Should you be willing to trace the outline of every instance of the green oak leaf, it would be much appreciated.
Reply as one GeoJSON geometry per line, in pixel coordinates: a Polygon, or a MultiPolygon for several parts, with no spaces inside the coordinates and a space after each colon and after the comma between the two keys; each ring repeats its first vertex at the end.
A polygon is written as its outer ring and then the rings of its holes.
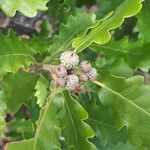
{"type": "Polygon", "coordinates": [[[30,148],[32,148],[34,144],[34,140],[32,139],[28,140],[25,140],[17,142],[13,142],[6,145],[6,149],[9,150],[34,150],[30,148]]]}
{"type": "Polygon", "coordinates": [[[49,83],[47,79],[43,76],[41,76],[37,82],[36,86],[35,87],[35,91],[36,89],[35,95],[37,98],[37,103],[41,108],[46,102],[46,100],[49,93],[48,89],[49,85],[49,83]]]}
{"type": "Polygon", "coordinates": [[[30,48],[34,50],[35,50],[36,53],[39,53],[43,55],[44,54],[48,52],[46,51],[48,51],[50,46],[52,43],[51,42],[51,38],[43,37],[39,35],[37,36],[33,36],[32,38],[28,39],[23,39],[21,40],[22,44],[24,44],[28,46],[30,48]]]}
{"type": "Polygon", "coordinates": [[[76,4],[78,7],[82,7],[84,5],[92,5],[96,4],[96,0],[91,0],[93,1],[89,0],[76,0],[76,4]]]}
{"type": "Polygon", "coordinates": [[[40,116],[37,122],[37,128],[34,139],[34,143],[33,150],[50,149],[60,149],[60,145],[58,141],[59,132],[60,132],[58,119],[57,117],[57,113],[59,109],[58,104],[60,100],[59,94],[58,96],[56,93],[56,88],[54,88],[51,92],[51,94],[49,98],[48,99],[46,106],[42,108],[40,112],[40,116]]]}
{"type": "Polygon", "coordinates": [[[146,42],[148,41],[149,43],[150,39],[150,31],[148,30],[150,22],[150,20],[147,18],[150,18],[150,0],[146,0],[143,2],[143,5],[142,9],[137,16],[138,20],[138,27],[140,31],[140,33],[142,37],[142,39],[146,42]]]}
{"type": "Polygon", "coordinates": [[[81,150],[85,149],[88,150],[95,150],[96,148],[92,143],[88,141],[88,138],[90,138],[94,136],[94,133],[90,126],[86,123],[83,121],[88,118],[88,114],[87,113],[84,109],[78,102],[73,99],[69,93],[70,92],[64,91],[62,94],[63,107],[60,115],[61,117],[60,122],[62,130],[62,135],[65,139],[65,145],[66,149],[70,149],[81,150]]]}
{"type": "Polygon", "coordinates": [[[16,11],[18,11],[22,13],[24,15],[28,17],[32,17],[36,16],[38,10],[40,10],[44,11],[48,8],[45,6],[48,1],[49,0],[28,0],[24,1],[20,0],[0,0],[0,7],[6,15],[11,16],[11,17],[15,15],[16,11]]]}
{"type": "Polygon", "coordinates": [[[3,128],[6,126],[5,117],[5,111],[7,107],[6,104],[4,93],[1,89],[0,92],[0,136],[3,132],[3,128]]]}
{"type": "MultiPolygon", "coordinates": [[[[120,141],[122,142],[126,142],[126,138],[127,140],[125,129],[120,130],[122,131],[117,131],[117,129],[115,127],[115,118],[114,118],[112,109],[108,107],[105,107],[100,101],[98,97],[98,94],[93,92],[89,92],[88,94],[81,94],[79,98],[80,101],[82,105],[88,113],[89,115],[88,122],[95,132],[96,137],[92,140],[94,143],[95,145],[95,139],[102,147],[106,147],[109,143],[116,144],[120,141]]],[[[94,91],[98,91],[97,87],[94,91]]]]}
{"type": "Polygon", "coordinates": [[[116,145],[112,144],[107,145],[104,149],[101,150],[103,150],[107,149],[108,150],[134,150],[134,147],[129,143],[124,143],[120,142],[116,145]]]}
{"type": "Polygon", "coordinates": [[[27,103],[34,94],[35,92],[35,86],[39,77],[39,75],[31,73],[25,72],[19,72],[15,74],[10,74],[6,75],[3,79],[3,87],[6,100],[7,104],[8,110],[14,113],[17,112],[20,107],[23,103],[27,103]]]}
{"type": "Polygon", "coordinates": [[[95,27],[89,28],[89,30],[86,30],[85,34],[81,36],[79,36],[73,40],[72,46],[74,47],[76,52],[79,52],[83,50],[93,43],[96,43],[101,45],[106,43],[111,39],[111,35],[109,31],[115,29],[120,26],[123,22],[125,18],[133,16],[139,12],[142,6],[141,2],[144,0],[125,0],[122,4],[117,7],[111,16],[104,19],[102,21],[100,20],[98,25],[97,26],[97,22],[95,27]]]}
{"type": "Polygon", "coordinates": [[[96,15],[99,19],[100,18],[104,16],[111,11],[113,11],[117,6],[121,4],[124,0],[114,0],[116,1],[108,0],[98,0],[98,12],[97,10],[96,15]]]}
{"type": "Polygon", "coordinates": [[[34,126],[32,121],[30,120],[18,119],[16,119],[11,122],[7,123],[7,127],[9,131],[9,133],[13,132],[14,133],[19,133],[23,136],[21,137],[27,138],[25,137],[30,138],[33,136],[34,130],[34,126]]]}
{"type": "Polygon", "coordinates": [[[35,135],[32,139],[24,141],[11,143],[7,144],[7,149],[9,150],[13,150],[16,146],[16,149],[21,148],[26,145],[27,148],[30,144],[30,149],[34,150],[49,149],[60,149],[60,145],[58,141],[59,136],[60,138],[60,128],[61,126],[62,130],[62,135],[65,139],[65,146],[67,146],[67,148],[80,149],[86,148],[91,150],[96,148],[94,146],[90,141],[89,143],[88,138],[95,136],[93,131],[83,120],[87,118],[88,116],[86,112],[79,103],[72,99],[70,95],[67,91],[63,92],[59,92],[58,94],[55,93],[57,89],[53,89],[51,95],[48,99],[46,106],[41,109],[41,111],[39,119],[37,123],[37,129],[35,135]],[[59,124],[58,119],[60,120],[60,126],[59,128],[59,124]]]}
{"type": "Polygon", "coordinates": [[[38,104],[37,106],[37,97],[33,97],[29,102],[28,104],[27,104],[30,111],[32,117],[31,118],[31,119],[34,123],[38,120],[40,111],[40,108],[38,104]]]}
{"type": "Polygon", "coordinates": [[[51,16],[55,17],[58,21],[63,22],[65,22],[68,16],[73,15],[75,14],[76,6],[75,8],[76,1],[74,0],[66,0],[62,1],[58,0],[50,0],[47,6],[48,6],[48,12],[51,16]]]}
{"type": "Polygon", "coordinates": [[[146,43],[141,40],[139,40],[135,42],[131,42],[126,38],[123,39],[118,41],[113,40],[115,39],[110,40],[107,44],[103,45],[93,44],[89,47],[96,53],[99,54],[99,53],[103,53],[105,57],[102,58],[97,60],[96,63],[96,64],[101,71],[101,79],[105,78],[110,75],[114,75],[118,76],[127,77],[127,78],[133,76],[136,69],[139,68],[143,68],[147,71],[150,67],[150,52],[149,50],[150,46],[150,42],[146,42],[146,43]]]}
{"type": "Polygon", "coordinates": [[[118,130],[125,126],[127,127],[128,136],[131,143],[137,148],[142,146],[149,147],[150,136],[150,128],[149,130],[150,122],[150,95],[149,90],[150,92],[150,86],[148,85],[143,85],[143,77],[139,76],[134,76],[127,79],[124,78],[111,76],[106,80],[103,84],[96,81],[94,82],[98,85],[102,87],[102,88],[99,92],[99,97],[102,103],[107,106],[112,108],[116,119],[116,126],[118,130]]]}
{"type": "Polygon", "coordinates": [[[53,37],[52,42],[53,43],[50,47],[49,50],[49,54],[50,56],[45,60],[47,61],[52,59],[57,56],[62,52],[71,47],[71,44],[72,40],[82,33],[87,30],[88,27],[95,23],[95,15],[93,14],[89,14],[82,12],[78,12],[76,16],[69,16],[66,25],[62,24],[61,24],[59,28],[59,33],[58,35],[53,37]]]}
{"type": "Polygon", "coordinates": [[[58,119],[57,114],[60,108],[60,99],[61,101],[59,94],[57,94],[56,90],[58,89],[54,88],[51,93],[50,97],[48,99],[46,106],[41,109],[39,118],[37,122],[37,127],[35,135],[32,139],[20,141],[21,142],[16,142],[8,143],[7,145],[7,149],[9,150],[24,149],[25,146],[26,148],[26,150],[45,150],[52,149],[50,150],[60,149],[60,144],[58,140],[58,139],[60,135],[59,123],[58,119]]]}
{"type": "MultiPolygon", "coordinates": [[[[128,39],[126,38],[123,39],[118,41],[113,40],[115,39],[110,40],[107,44],[103,45],[93,44],[89,48],[97,54],[103,54],[104,57],[100,58],[96,60],[96,65],[99,69],[101,73],[100,77],[102,81],[110,75],[120,76],[128,78],[129,77],[133,76],[135,70],[137,66],[133,67],[131,66],[133,65],[129,64],[133,62],[128,59],[133,60],[133,56],[138,56],[136,55],[142,54],[142,50],[139,54],[138,50],[137,53],[132,52],[133,49],[138,49],[140,50],[140,48],[137,48],[139,46],[136,46],[136,48],[133,48],[134,46],[132,45],[135,43],[129,43],[128,39]],[[131,44],[133,47],[130,47],[131,44]],[[130,51],[131,48],[131,53],[130,51]]],[[[133,61],[138,61],[137,59],[133,61]]]]}
{"type": "Polygon", "coordinates": [[[36,62],[33,56],[35,53],[34,49],[31,48],[26,45],[22,42],[20,38],[16,37],[15,33],[11,30],[10,30],[8,35],[6,36],[1,33],[0,36],[0,70],[0,76],[1,76],[8,72],[13,72],[13,73],[17,72],[20,67],[22,67],[26,69],[31,63],[36,62]]]}

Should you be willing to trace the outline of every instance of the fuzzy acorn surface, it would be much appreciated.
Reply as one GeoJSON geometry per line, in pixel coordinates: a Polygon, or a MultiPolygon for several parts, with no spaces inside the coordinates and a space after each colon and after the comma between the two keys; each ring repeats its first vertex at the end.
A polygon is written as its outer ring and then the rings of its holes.
{"type": "Polygon", "coordinates": [[[77,65],[78,65],[79,61],[79,57],[75,52],[71,51],[65,51],[65,52],[61,54],[60,59],[60,61],[63,67],[64,66],[68,71],[68,69],[72,69],[73,68],[77,65]]]}
{"type": "Polygon", "coordinates": [[[97,71],[94,67],[93,69],[92,66],[90,62],[86,60],[82,61],[79,65],[79,57],[75,52],[71,51],[65,51],[65,52],[61,54],[60,59],[60,65],[56,66],[54,69],[53,73],[55,74],[56,78],[54,79],[57,86],[60,87],[64,87],[68,90],[73,92],[74,91],[78,88],[81,84],[82,83],[89,80],[95,80],[97,76],[97,71]]]}

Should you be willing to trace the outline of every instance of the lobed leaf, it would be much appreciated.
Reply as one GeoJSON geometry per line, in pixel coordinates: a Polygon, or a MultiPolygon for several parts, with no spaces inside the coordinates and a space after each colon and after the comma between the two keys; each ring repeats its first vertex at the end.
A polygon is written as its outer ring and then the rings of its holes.
{"type": "Polygon", "coordinates": [[[66,0],[62,1],[58,0],[53,0],[49,1],[48,5],[47,5],[49,9],[48,8],[48,13],[52,16],[56,18],[57,20],[61,22],[65,22],[68,16],[73,15],[75,14],[76,6],[75,8],[76,1],[72,0],[66,0]]]}
{"type": "Polygon", "coordinates": [[[6,104],[4,93],[1,89],[0,91],[0,134],[1,136],[3,132],[3,128],[6,126],[5,117],[5,112],[7,107],[6,104]]]}
{"type": "Polygon", "coordinates": [[[149,30],[146,30],[149,28],[150,20],[148,19],[150,16],[150,2],[149,0],[145,0],[143,3],[143,5],[142,9],[137,16],[138,20],[138,27],[139,29],[143,40],[146,42],[148,41],[149,43],[150,39],[150,34],[149,30]]]}
{"type": "Polygon", "coordinates": [[[141,40],[139,40],[135,42],[128,42],[130,41],[126,38],[123,39],[118,41],[116,41],[112,39],[111,41],[104,45],[92,44],[90,47],[94,52],[99,53],[103,53],[105,57],[106,58],[100,59],[100,60],[96,62],[97,66],[101,69],[102,74],[101,75],[105,77],[106,77],[112,74],[118,76],[126,77],[130,77],[133,76],[134,73],[137,68],[143,68],[146,70],[148,70],[150,66],[150,52],[149,50],[150,46],[150,42],[144,42],[141,40]]]}
{"type": "MultiPolygon", "coordinates": [[[[50,46],[52,43],[51,38],[47,37],[45,37],[42,35],[39,35],[35,36],[31,37],[33,38],[27,39],[21,39],[21,44],[23,44],[29,47],[29,49],[32,49],[36,52],[34,53],[39,53],[43,55],[43,54],[47,53],[47,50],[48,52],[50,46]]],[[[47,30],[46,33],[48,34],[47,30]]]]}
{"type": "MultiPolygon", "coordinates": [[[[58,95],[54,95],[56,94],[55,91],[52,90],[51,96],[48,99],[46,106],[41,109],[40,116],[37,123],[37,129],[35,134],[34,141],[33,150],[50,149],[60,149],[60,145],[58,141],[59,131],[59,124],[57,116],[57,112],[59,108],[58,109],[59,97],[58,95]]],[[[56,90],[55,88],[54,90],[56,90]]]]}
{"type": "Polygon", "coordinates": [[[119,5],[125,0],[114,0],[116,1],[108,0],[98,0],[98,11],[96,12],[96,16],[99,18],[101,18],[111,11],[113,11],[117,6],[118,8],[118,4],[119,5]]]}
{"type": "Polygon", "coordinates": [[[62,96],[63,104],[63,108],[61,114],[61,122],[62,134],[65,139],[65,148],[68,149],[73,149],[80,150],[84,149],[89,150],[95,150],[96,148],[92,143],[88,141],[88,138],[90,138],[94,136],[94,133],[90,126],[83,121],[88,118],[88,114],[87,113],[79,103],[72,98],[70,94],[66,91],[65,91],[62,96]]]}
{"type": "Polygon", "coordinates": [[[128,131],[128,136],[130,140],[131,143],[136,147],[140,147],[142,146],[149,147],[150,136],[150,132],[149,128],[150,124],[150,114],[149,110],[150,106],[150,96],[149,92],[150,90],[150,86],[148,85],[143,85],[143,77],[139,76],[135,76],[127,79],[114,77],[112,76],[105,81],[104,84],[99,83],[97,84],[104,88],[99,91],[99,97],[103,104],[112,108],[113,109],[116,120],[116,126],[118,130],[122,128],[124,126],[126,126],[128,131]]]}
{"type": "MultiPolygon", "coordinates": [[[[127,141],[126,130],[125,128],[119,131],[115,128],[115,117],[113,114],[113,110],[109,107],[104,106],[101,102],[98,96],[98,92],[94,92],[99,90],[99,87],[95,87],[95,85],[92,86],[94,86],[92,89],[93,91],[86,93],[84,93],[79,96],[79,100],[82,104],[82,105],[88,113],[89,115],[88,122],[90,126],[91,126],[95,133],[95,137],[92,140],[92,141],[96,146],[99,149],[107,149],[107,146],[110,145],[115,145],[120,142],[124,142],[123,143],[127,141]]],[[[90,82],[89,86],[87,83],[87,86],[91,88],[92,84],[90,82]]]]}
{"type": "Polygon", "coordinates": [[[34,94],[35,91],[34,91],[36,83],[39,77],[39,75],[31,73],[25,72],[19,72],[15,74],[10,74],[6,75],[3,79],[3,87],[6,100],[8,109],[10,111],[13,113],[17,112],[20,107],[23,103],[27,103],[34,94]]]}
{"type": "Polygon", "coordinates": [[[106,149],[113,150],[134,150],[134,147],[129,143],[128,142],[126,143],[119,142],[117,145],[110,144],[106,146],[106,149]]]}
{"type": "Polygon", "coordinates": [[[33,148],[34,140],[32,139],[28,140],[25,140],[16,142],[12,142],[6,145],[6,149],[9,150],[21,150],[19,149],[24,150],[31,150],[32,146],[33,148]]]}
{"type": "Polygon", "coordinates": [[[35,87],[36,93],[35,91],[35,95],[37,98],[37,105],[38,103],[40,107],[44,106],[44,105],[46,102],[47,97],[49,92],[48,91],[49,82],[47,80],[44,76],[41,76],[37,82],[37,83],[35,87]]]}
{"type": "Polygon", "coordinates": [[[11,122],[7,123],[8,133],[17,133],[21,134],[23,138],[31,138],[33,136],[34,132],[34,125],[32,121],[30,120],[18,119],[16,119],[11,122]]]}
{"type": "Polygon", "coordinates": [[[16,11],[18,11],[22,13],[24,15],[28,17],[32,17],[36,16],[38,10],[42,10],[43,11],[47,9],[46,6],[45,6],[48,1],[49,0],[28,0],[24,1],[20,0],[0,0],[0,7],[6,15],[11,16],[11,17],[15,15],[16,11]]]}
{"type": "Polygon", "coordinates": [[[51,95],[48,99],[46,106],[41,109],[39,118],[37,123],[37,127],[35,135],[32,139],[26,140],[24,140],[20,142],[8,143],[7,145],[7,149],[9,150],[24,149],[25,146],[26,150],[37,150],[46,149],[44,150],[50,149],[54,150],[56,149],[60,149],[60,145],[58,139],[60,132],[58,119],[57,116],[57,112],[60,110],[58,102],[59,104],[60,99],[59,95],[56,94],[56,89],[53,89],[51,95]]]}
{"type": "Polygon", "coordinates": [[[21,41],[21,39],[16,37],[13,31],[10,30],[8,36],[4,36],[3,34],[0,34],[0,68],[0,76],[1,76],[8,72],[13,72],[13,73],[17,72],[19,68],[23,67],[23,68],[27,69],[30,64],[34,62],[36,62],[33,56],[35,53],[34,49],[30,48],[21,41]]]}
{"type": "Polygon", "coordinates": [[[66,25],[62,24],[60,25],[59,32],[58,36],[54,36],[52,40],[52,44],[49,50],[49,55],[51,56],[46,59],[49,60],[53,58],[58,56],[59,54],[67,49],[71,48],[71,44],[72,40],[82,33],[83,32],[85,32],[89,26],[91,26],[95,21],[95,15],[93,14],[89,14],[81,12],[80,13],[76,13],[78,14],[74,17],[75,16],[69,16],[68,20],[67,21],[66,25]]]}
{"type": "Polygon", "coordinates": [[[122,4],[118,6],[111,16],[106,18],[107,19],[100,20],[98,25],[96,25],[96,27],[89,28],[89,30],[85,32],[85,34],[81,36],[80,36],[73,40],[72,46],[75,48],[76,52],[79,52],[86,48],[93,43],[96,43],[101,45],[106,43],[111,39],[111,35],[109,31],[115,29],[120,26],[123,22],[125,18],[130,17],[138,13],[140,10],[142,6],[141,2],[144,0],[125,0],[122,4]]]}

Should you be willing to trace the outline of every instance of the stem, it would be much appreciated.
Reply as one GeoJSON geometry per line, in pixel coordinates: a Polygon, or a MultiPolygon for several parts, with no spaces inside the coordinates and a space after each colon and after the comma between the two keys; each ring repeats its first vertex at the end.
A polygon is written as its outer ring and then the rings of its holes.
{"type": "Polygon", "coordinates": [[[150,113],[145,110],[133,102],[131,101],[133,100],[130,100],[125,97],[119,93],[113,90],[102,83],[95,80],[91,82],[93,82],[93,83],[103,88],[104,89],[105,89],[116,95],[125,101],[133,106],[137,109],[139,110],[150,117],[150,113]]]}
{"type": "Polygon", "coordinates": [[[54,72],[55,72],[55,68],[58,66],[54,65],[42,64],[34,64],[36,65],[31,65],[29,69],[29,71],[34,72],[39,72],[37,73],[45,72],[45,71],[49,73],[50,75],[51,73],[51,76],[55,81],[57,78],[54,72]]]}
{"type": "Polygon", "coordinates": [[[53,70],[51,69],[55,67],[54,66],[45,64],[34,64],[36,65],[31,65],[29,69],[29,71],[34,72],[41,72],[46,71],[50,72],[53,70]]]}
{"type": "Polygon", "coordinates": [[[75,48],[73,52],[76,53],[77,50],[75,48]]]}

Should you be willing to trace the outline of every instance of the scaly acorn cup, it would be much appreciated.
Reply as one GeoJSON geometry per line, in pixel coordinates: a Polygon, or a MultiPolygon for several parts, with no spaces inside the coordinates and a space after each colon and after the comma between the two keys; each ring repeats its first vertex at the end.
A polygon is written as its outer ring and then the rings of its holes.
{"type": "Polygon", "coordinates": [[[92,68],[92,67],[89,61],[82,61],[80,65],[82,71],[86,73],[87,72],[89,72],[92,68]]]}
{"type": "Polygon", "coordinates": [[[89,80],[95,80],[97,76],[97,70],[94,68],[93,68],[88,72],[86,74],[89,80]]]}
{"type": "Polygon", "coordinates": [[[67,76],[67,70],[65,69],[66,68],[61,65],[56,66],[53,70],[53,71],[58,78],[66,78],[67,76]]]}
{"type": "Polygon", "coordinates": [[[82,73],[79,75],[79,79],[81,82],[86,81],[88,80],[88,76],[84,73],[82,73]]]}
{"type": "Polygon", "coordinates": [[[58,87],[64,87],[70,91],[74,92],[84,81],[93,80],[95,80],[97,75],[97,70],[91,66],[90,62],[85,60],[80,63],[80,65],[78,65],[79,61],[79,57],[75,52],[71,51],[66,51],[60,56],[61,64],[55,65],[50,65],[46,64],[40,65],[42,64],[33,65],[30,67],[30,71],[36,71],[40,72],[43,71],[47,71],[51,76],[55,83],[58,87]]]}
{"type": "Polygon", "coordinates": [[[70,74],[67,78],[66,85],[66,89],[68,89],[70,91],[74,91],[79,85],[79,79],[77,75],[73,74],[71,76],[70,74]]]}
{"type": "Polygon", "coordinates": [[[68,70],[74,68],[77,64],[78,66],[79,61],[79,57],[75,52],[71,51],[65,51],[65,52],[61,54],[60,59],[61,65],[64,67],[68,70]]]}

